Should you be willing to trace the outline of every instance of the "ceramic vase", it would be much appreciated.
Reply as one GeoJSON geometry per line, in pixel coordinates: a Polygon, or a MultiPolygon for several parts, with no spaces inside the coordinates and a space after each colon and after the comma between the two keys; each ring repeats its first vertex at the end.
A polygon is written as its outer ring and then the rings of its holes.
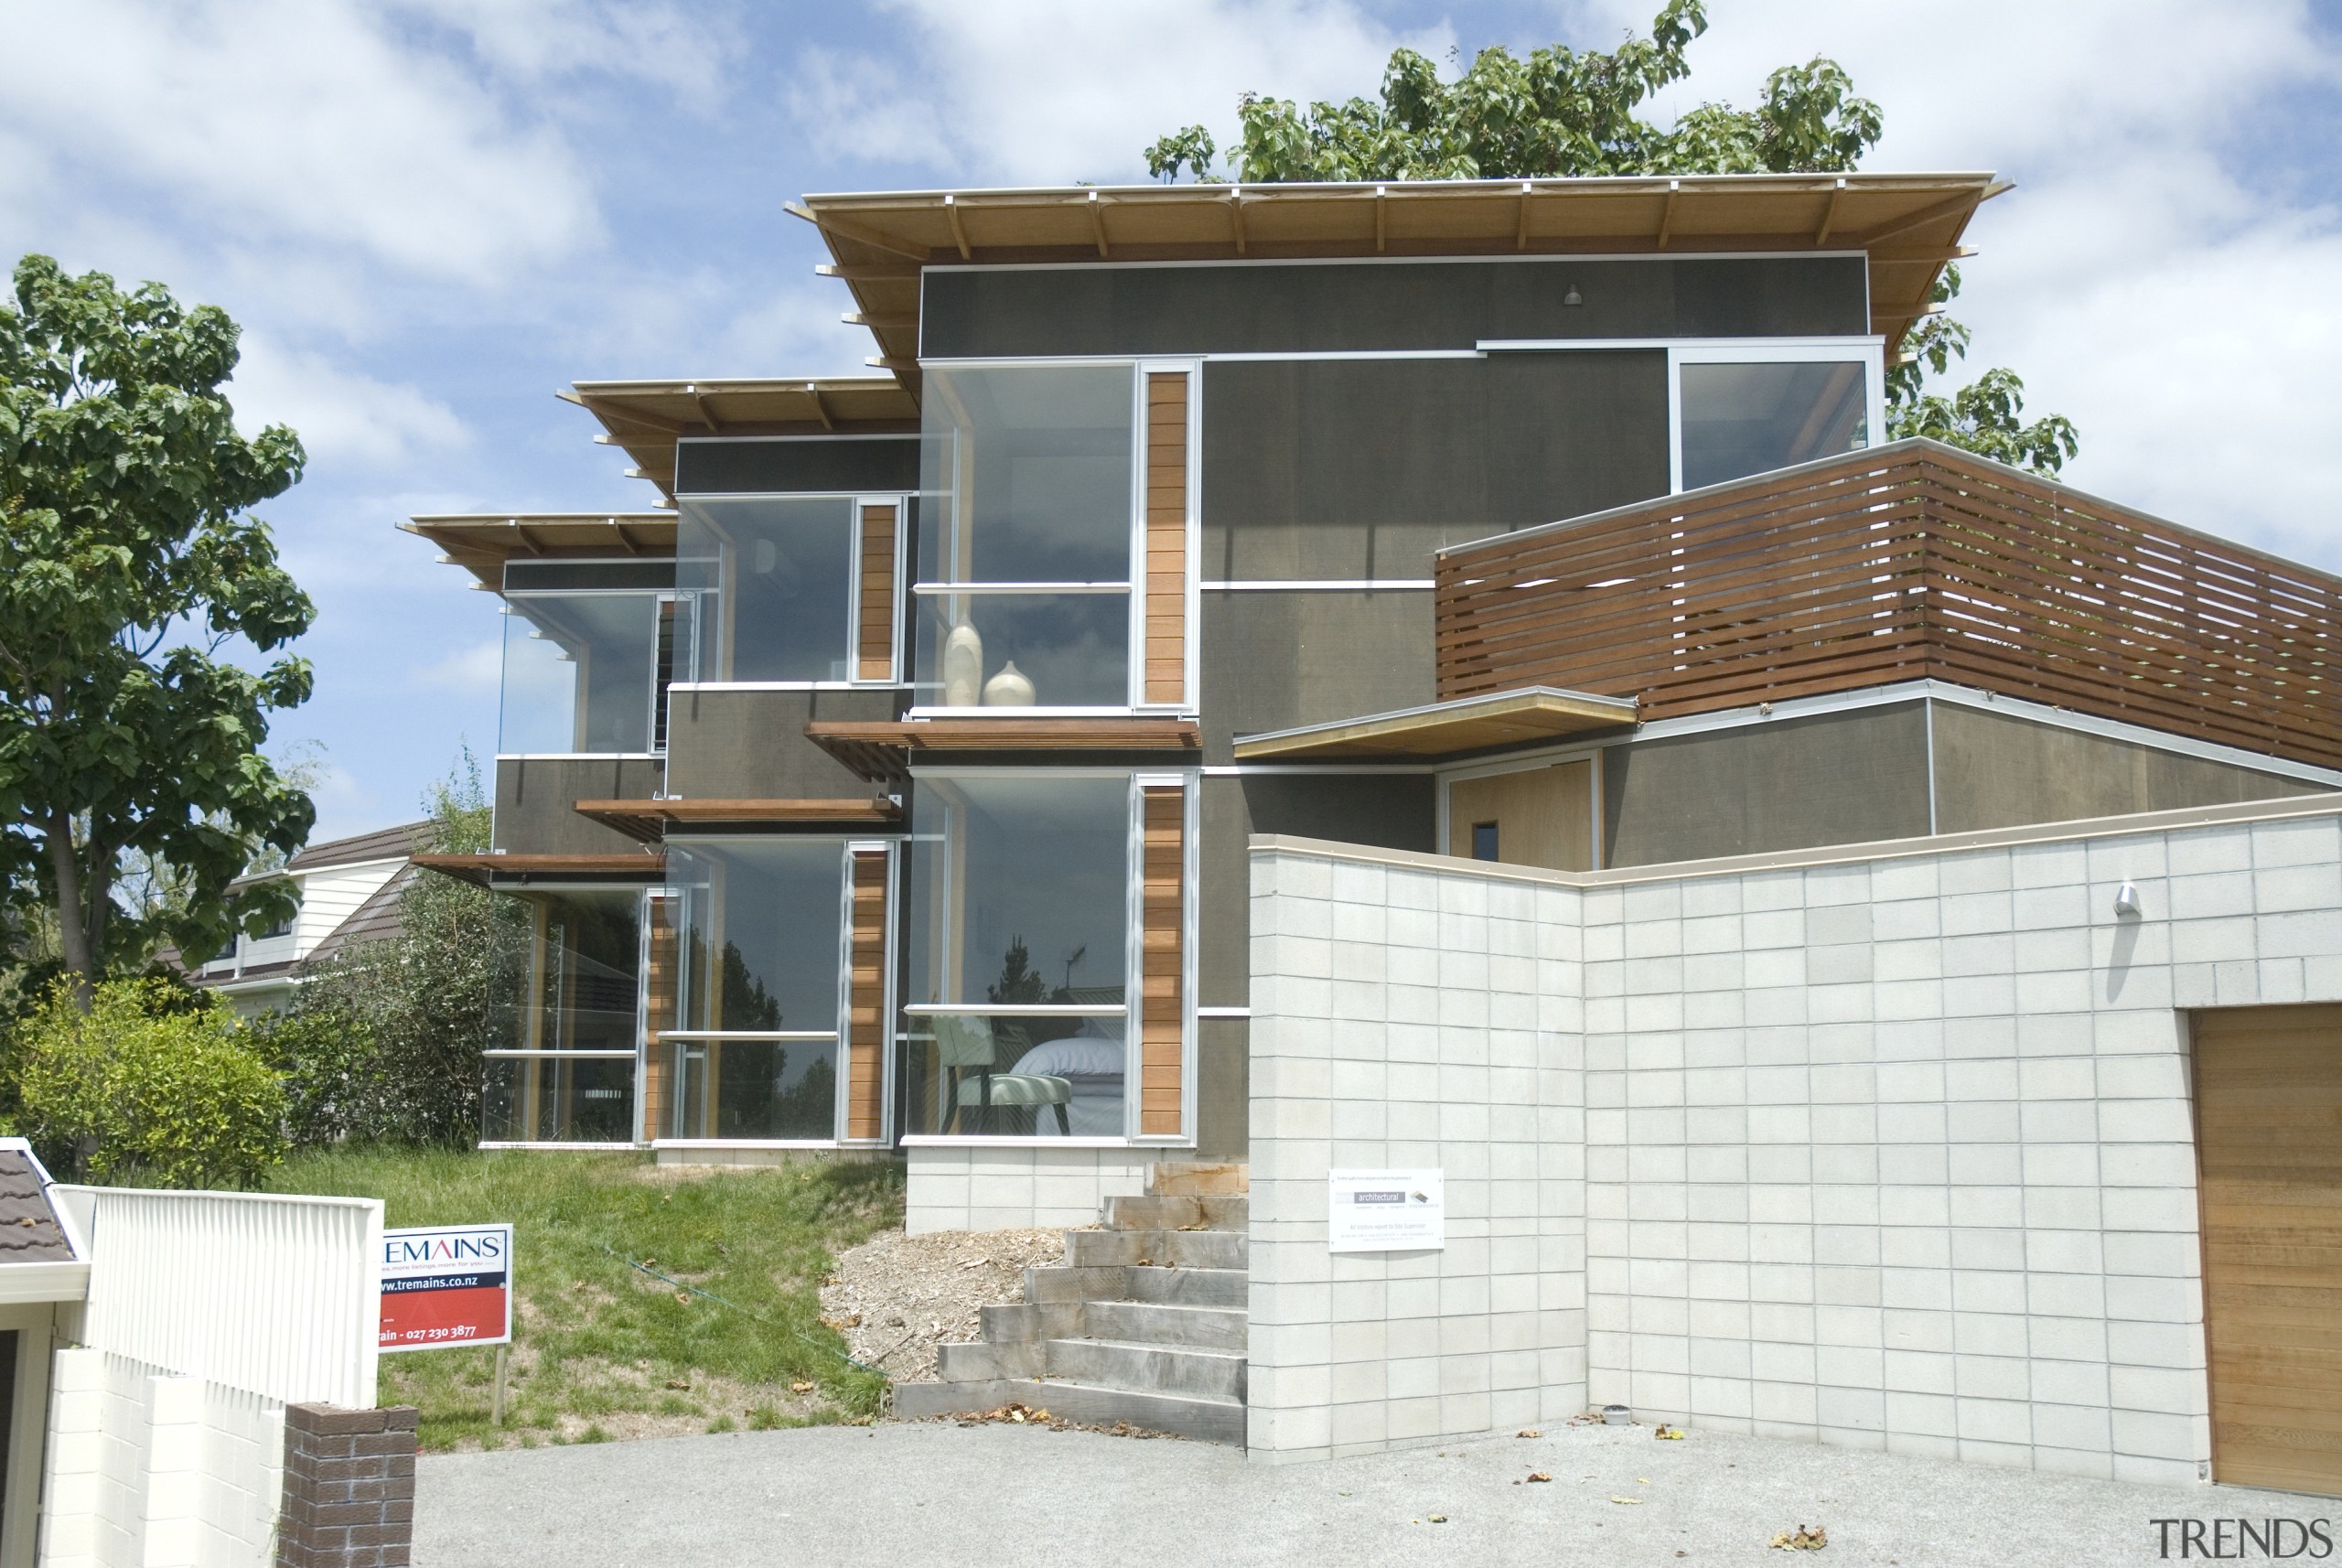
{"type": "Polygon", "coordinates": [[[984,685],[983,695],[983,704],[987,706],[1031,706],[1035,703],[1036,693],[1033,682],[1019,671],[1012,659],[984,685]]]}
{"type": "Polygon", "coordinates": [[[957,623],[948,634],[943,650],[943,705],[947,707],[966,707],[979,705],[983,657],[982,637],[972,624],[963,619],[957,623]]]}

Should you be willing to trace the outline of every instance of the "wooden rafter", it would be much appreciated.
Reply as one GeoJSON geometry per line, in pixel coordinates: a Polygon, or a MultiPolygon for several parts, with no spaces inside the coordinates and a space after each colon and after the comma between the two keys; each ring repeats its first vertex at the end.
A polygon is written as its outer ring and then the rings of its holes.
{"type": "Polygon", "coordinates": [[[960,208],[951,193],[947,193],[943,203],[951,233],[961,257],[964,261],[972,260],[972,252],[964,226],[960,208]]]}
{"type": "Polygon", "coordinates": [[[1818,250],[1825,244],[1834,224],[1842,200],[1847,188],[1847,181],[1842,177],[1835,181],[1826,204],[1822,217],[1813,237],[1813,244],[1818,250]]]}
{"type": "Polygon", "coordinates": [[[1667,248],[1675,220],[1681,186],[1679,181],[1671,178],[1657,237],[1656,248],[1662,251],[1667,248]]]}
{"type": "Polygon", "coordinates": [[[1109,241],[1103,213],[1103,203],[1094,188],[1088,194],[1087,205],[1090,218],[1094,240],[1101,258],[1109,258],[1111,254],[1109,241]]]}

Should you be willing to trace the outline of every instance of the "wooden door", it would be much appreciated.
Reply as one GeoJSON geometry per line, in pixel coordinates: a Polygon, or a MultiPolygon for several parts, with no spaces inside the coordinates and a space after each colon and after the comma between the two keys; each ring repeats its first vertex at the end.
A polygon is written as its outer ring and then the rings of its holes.
{"type": "Polygon", "coordinates": [[[2215,1479],[2227,1483],[2342,1496],[2342,1006],[2224,1009],[2193,1015],[2194,1065],[2215,1479]]]}
{"type": "Polygon", "coordinates": [[[1592,796],[1593,763],[1580,760],[1455,781],[1449,785],[1449,854],[1570,872],[1594,868],[1592,796]]]}

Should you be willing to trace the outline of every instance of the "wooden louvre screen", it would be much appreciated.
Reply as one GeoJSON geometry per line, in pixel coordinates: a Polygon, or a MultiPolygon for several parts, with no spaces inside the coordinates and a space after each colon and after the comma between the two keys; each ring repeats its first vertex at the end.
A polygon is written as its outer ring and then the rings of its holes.
{"type": "Polygon", "coordinates": [[[1149,703],[1180,704],[1187,699],[1187,416],[1188,378],[1186,372],[1150,372],[1146,378],[1146,457],[1144,577],[1144,701],[1149,703]]]}
{"type": "Polygon", "coordinates": [[[848,1082],[846,1141],[883,1142],[885,1044],[886,1029],[886,914],[889,859],[885,850],[859,850],[853,854],[849,952],[848,1035],[846,1042],[848,1082]]]}
{"type": "Polygon", "coordinates": [[[1140,1136],[1176,1135],[1182,1132],[1184,1044],[1184,887],[1186,789],[1176,785],[1143,789],[1141,1025],[1140,1031],[1140,1136]]]}
{"type": "Polygon", "coordinates": [[[1914,440],[1589,517],[1572,524],[1442,554],[1436,570],[1436,687],[1442,701],[1537,684],[1638,699],[1646,721],[1928,677],[2178,735],[2330,767],[2342,766],[2342,579],[2146,516],[1931,442],[1914,440]]]}
{"type": "Polygon", "coordinates": [[[673,920],[676,906],[670,898],[655,897],[649,901],[650,931],[644,985],[645,1040],[640,1135],[648,1140],[666,1136],[666,1121],[671,1112],[671,1066],[662,1040],[661,1025],[673,1017],[677,1001],[678,934],[673,920]]]}
{"type": "Polygon", "coordinates": [[[889,682],[897,678],[895,667],[898,508],[893,503],[865,505],[861,510],[858,647],[856,652],[856,679],[889,682]]]}

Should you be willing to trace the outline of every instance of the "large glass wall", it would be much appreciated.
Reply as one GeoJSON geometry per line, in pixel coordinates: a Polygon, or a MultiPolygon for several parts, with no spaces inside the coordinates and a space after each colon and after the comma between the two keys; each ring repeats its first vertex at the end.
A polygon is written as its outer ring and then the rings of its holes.
{"type": "Polygon", "coordinates": [[[653,752],[663,746],[662,693],[672,673],[673,607],[665,589],[673,577],[671,563],[512,562],[506,569],[501,701],[498,751],[505,756],[653,752]]]}
{"type": "Polygon", "coordinates": [[[985,776],[919,777],[914,788],[907,1005],[900,1024],[908,1133],[950,1135],[1117,1137],[1125,1133],[1124,1087],[1128,1063],[1127,945],[1130,919],[1133,807],[1129,777],[985,776]]]}
{"type": "Polygon", "coordinates": [[[669,881],[679,896],[682,962],[671,1027],[661,1026],[662,1049],[676,1089],[671,1117],[658,1135],[675,1138],[823,1142],[836,1137],[846,855],[836,840],[744,838],[669,842],[669,881]]]}
{"type": "Polygon", "coordinates": [[[1118,365],[929,370],[922,403],[922,520],[919,539],[914,667],[918,704],[928,707],[1122,707],[1129,705],[1130,590],[1133,541],[1135,443],[1134,366],[1118,365]]]}
{"type": "Polygon", "coordinates": [[[735,499],[687,499],[679,503],[677,590],[690,613],[692,653],[682,663],[695,682],[844,682],[852,677],[850,631],[855,503],[843,497],[757,497],[735,499]]]}
{"type": "Polygon", "coordinates": [[[488,1053],[484,1137],[490,1142],[629,1142],[633,1140],[643,895],[639,887],[525,892],[532,924],[529,963],[510,978],[510,993],[499,1009],[498,1044],[488,1053]]]}
{"type": "Polygon", "coordinates": [[[1681,486],[1691,489],[1857,449],[1868,445],[1866,364],[1860,360],[1817,360],[1802,362],[1688,362],[1681,366],[1681,486]]]}

